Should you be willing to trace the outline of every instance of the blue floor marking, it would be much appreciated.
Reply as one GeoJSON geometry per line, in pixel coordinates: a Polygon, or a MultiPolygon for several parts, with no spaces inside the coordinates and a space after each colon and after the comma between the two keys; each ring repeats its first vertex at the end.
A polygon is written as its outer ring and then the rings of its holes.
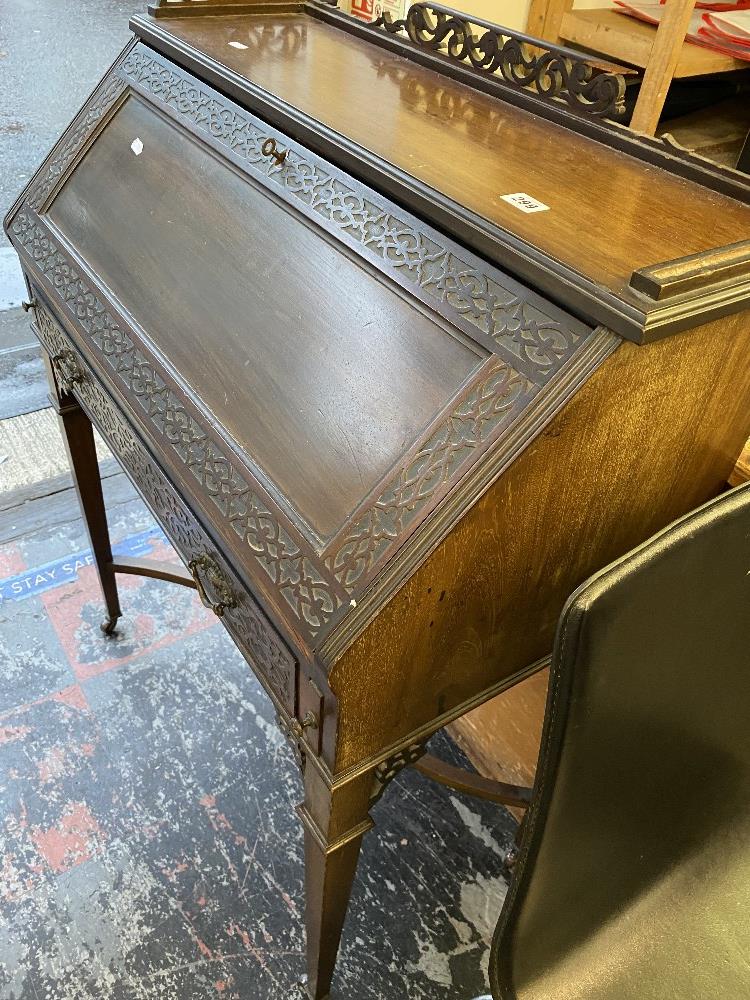
{"type": "MultiPolygon", "coordinates": [[[[93,563],[93,556],[89,548],[0,581],[0,605],[12,601],[20,601],[40,594],[48,590],[71,582],[77,579],[79,570],[93,563]]],[[[154,541],[167,541],[166,536],[157,526],[128,537],[113,546],[114,556],[137,557],[150,554],[154,541]]]]}

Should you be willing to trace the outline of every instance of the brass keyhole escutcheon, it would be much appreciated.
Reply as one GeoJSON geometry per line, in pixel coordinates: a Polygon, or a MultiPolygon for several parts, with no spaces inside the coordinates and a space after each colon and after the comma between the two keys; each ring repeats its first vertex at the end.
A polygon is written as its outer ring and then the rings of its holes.
{"type": "Polygon", "coordinates": [[[273,158],[277,165],[282,166],[287,158],[288,150],[281,152],[278,149],[276,142],[273,138],[268,138],[263,142],[261,149],[262,153],[267,156],[273,158]]]}

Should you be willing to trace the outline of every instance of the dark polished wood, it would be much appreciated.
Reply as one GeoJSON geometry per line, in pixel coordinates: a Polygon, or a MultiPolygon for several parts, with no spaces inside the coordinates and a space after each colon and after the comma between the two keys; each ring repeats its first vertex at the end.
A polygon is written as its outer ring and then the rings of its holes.
{"type": "Polygon", "coordinates": [[[359,717],[339,720],[339,765],[350,768],[384,738],[398,741],[406,717],[424,722],[442,709],[447,689],[457,701],[491,674],[494,682],[545,656],[552,647],[557,619],[569,593],[582,580],[668,523],[723,490],[750,430],[750,326],[745,314],[642,347],[625,342],[474,506],[334,664],[330,679],[342,702],[362,685],[368,663],[381,661],[395,678],[409,678],[396,700],[380,678],[374,679],[364,699],[378,726],[373,740],[359,717]]]}
{"type": "MultiPolygon", "coordinates": [[[[149,13],[155,17],[176,17],[201,16],[209,13],[213,15],[251,13],[257,14],[271,12],[277,10],[280,5],[279,0],[270,0],[264,3],[252,0],[200,0],[156,0],[148,6],[149,13]]],[[[294,7],[293,3],[287,6],[294,7]]]]}
{"type": "Polygon", "coordinates": [[[401,456],[404,442],[414,439],[479,367],[486,353],[435,326],[433,321],[282,207],[140,100],[128,100],[50,208],[48,218],[108,287],[177,373],[190,373],[189,387],[244,451],[252,453],[283,495],[291,497],[317,537],[329,538],[401,456]],[[167,295],[155,277],[166,270],[175,278],[178,295],[167,295]],[[140,156],[129,152],[135,136],[144,144],[140,156]],[[391,416],[386,425],[378,420],[385,407],[391,416]],[[299,257],[307,262],[303,271],[294,265],[299,257]],[[262,261],[262,265],[248,270],[247,261],[262,261]],[[132,191],[144,192],[134,202],[132,191]]]}
{"type": "Polygon", "coordinates": [[[530,787],[514,785],[472,773],[443,761],[432,755],[426,755],[413,764],[416,770],[433,780],[457,791],[500,804],[521,808],[525,808],[529,805],[532,790],[530,787]]]}
{"type": "Polygon", "coordinates": [[[750,232],[750,207],[662,171],[645,170],[638,160],[519,108],[504,104],[419,64],[411,64],[359,37],[348,36],[344,45],[338,28],[300,13],[269,16],[258,22],[235,17],[190,18],[168,22],[170,35],[247,80],[370,151],[493,224],[570,266],[616,294],[626,291],[631,274],[639,268],[735,242],[738,234],[750,232]],[[526,215],[502,200],[500,196],[522,190],[550,207],[550,211],[526,215]],[[362,114],[377,93],[377,114],[362,114]],[[282,44],[296,33],[299,45],[282,44]],[[230,41],[247,45],[247,49],[231,47],[230,41]],[[434,151],[434,155],[415,155],[415,151],[434,151]]]}
{"type": "MultiPolygon", "coordinates": [[[[137,572],[191,587],[217,614],[267,692],[304,771],[309,993],[316,1000],[328,993],[362,837],[372,825],[370,811],[396,774],[423,759],[432,733],[541,668],[565,597],[588,574],[721,488],[747,435],[750,406],[750,337],[745,247],[750,213],[741,180],[546,104],[542,97],[472,87],[433,59],[397,55],[408,42],[374,30],[362,32],[324,8],[250,2],[253,13],[201,18],[183,1],[185,17],[136,20],[137,39],[122,54],[11,210],[5,224],[29,280],[34,327],[47,355],[110,619],[118,617],[115,574],[137,572]],[[90,423],[98,428],[188,568],[111,557],[90,423]],[[521,191],[549,207],[527,215],[500,197],[521,191]]],[[[477,783],[428,762],[421,767],[462,787],[477,783]]],[[[525,791],[506,787],[505,799],[523,805],[525,791]]]]}
{"type": "Polygon", "coordinates": [[[63,391],[54,375],[53,360],[47,355],[43,355],[50,385],[50,400],[57,413],[62,437],[65,446],[74,487],[80,507],[105,605],[106,617],[101,627],[105,635],[114,635],[118,621],[122,614],[113,564],[113,558],[92,424],[88,419],[72,393],[63,391]]]}
{"type": "Polygon", "coordinates": [[[309,766],[305,770],[305,800],[299,811],[305,827],[305,885],[308,916],[306,927],[308,939],[308,990],[312,997],[327,997],[333,974],[338,947],[356,869],[363,836],[373,825],[368,813],[373,795],[373,774],[367,771],[342,787],[329,790],[319,770],[309,766]]]}
{"type": "Polygon", "coordinates": [[[162,580],[196,589],[196,583],[189,571],[181,565],[158,560],[126,557],[119,557],[111,563],[114,574],[145,576],[149,578],[162,580]]]}
{"type": "Polygon", "coordinates": [[[631,287],[655,300],[699,292],[704,288],[722,282],[731,282],[740,287],[750,284],[750,240],[743,240],[716,251],[687,257],[635,271],[631,277],[631,287]]]}

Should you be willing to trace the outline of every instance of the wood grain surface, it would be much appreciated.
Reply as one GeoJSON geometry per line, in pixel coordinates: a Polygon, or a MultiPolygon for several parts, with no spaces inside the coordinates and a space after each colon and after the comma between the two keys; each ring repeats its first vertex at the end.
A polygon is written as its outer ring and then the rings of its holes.
{"type": "MultiPolygon", "coordinates": [[[[482,775],[497,780],[525,786],[532,786],[535,776],[546,706],[549,670],[545,668],[467,714],[458,719],[447,728],[450,733],[482,775]]],[[[519,820],[525,811],[516,807],[508,808],[519,820]]]]}
{"type": "MultiPolygon", "coordinates": [[[[569,9],[562,18],[560,36],[564,42],[607,55],[608,57],[625,61],[642,68],[646,66],[651,55],[657,27],[607,8],[590,9],[569,9]]],[[[685,41],[681,46],[675,69],[675,78],[702,76],[715,73],[736,71],[748,68],[746,62],[702,46],[685,41]]]]}
{"type": "Polygon", "coordinates": [[[654,37],[653,47],[648,59],[644,76],[630,125],[633,130],[653,135],[658,125],[675,70],[681,56],[695,6],[695,0],[666,0],[666,7],[654,37]]]}
{"type": "Polygon", "coordinates": [[[736,486],[741,484],[750,480],[750,440],[748,440],[745,445],[739,457],[729,480],[730,486],[736,486]]]}
{"type": "MultiPolygon", "coordinates": [[[[362,836],[371,828],[370,806],[401,769],[419,759],[432,732],[526,674],[550,649],[560,609],[571,590],[590,573],[721,489],[747,436],[750,407],[750,328],[742,314],[640,348],[559,312],[557,301],[610,303],[637,269],[739,241],[750,229],[750,207],[647,163],[646,154],[617,152],[565,126],[483,94],[307,15],[196,17],[171,22],[170,50],[138,44],[126,51],[14,206],[5,225],[29,275],[37,330],[73,418],[66,429],[112,621],[119,614],[89,420],[97,421],[192,572],[198,590],[220,616],[277,707],[280,727],[304,757],[308,992],[314,1000],[327,996],[362,836]],[[535,264],[532,290],[487,267],[488,259],[511,271],[522,258],[535,264]],[[528,216],[501,198],[519,191],[549,206],[528,216]],[[271,165],[263,148],[274,129],[287,154],[271,165]],[[408,213],[442,226],[426,234],[408,213]],[[275,169],[285,185],[265,184],[275,169]]],[[[734,191],[734,181],[694,166],[685,173],[734,191]]],[[[735,274],[733,309],[745,306],[746,288],[735,274]]],[[[639,294],[631,289],[616,304],[623,318],[639,294]]],[[[691,299],[679,322],[697,323],[691,299]]]]}
{"type": "Polygon", "coordinates": [[[550,652],[557,620],[568,594],[590,574],[723,489],[750,430],[750,328],[741,315],[641,348],[624,341],[544,432],[481,499],[334,666],[329,680],[341,703],[338,767],[345,768],[371,753],[377,744],[397,739],[487,686],[519,671],[550,652]],[[351,716],[345,710],[348,702],[359,707],[351,716]]]}
{"type": "Polygon", "coordinates": [[[127,100],[53,203],[49,216],[217,420],[258,465],[321,538],[334,533],[487,356],[487,352],[432,320],[280,204],[136,98],[127,100]],[[144,148],[136,156],[130,145],[138,139],[144,148]]]}
{"type": "Polygon", "coordinates": [[[176,39],[186,42],[243,76],[488,219],[618,293],[635,269],[738,240],[750,231],[750,208],[530,114],[477,92],[438,73],[349,35],[343,43],[341,31],[300,13],[254,19],[241,17],[161,19],[176,39]],[[501,199],[503,195],[523,191],[550,207],[549,211],[525,214],[501,199]]]}

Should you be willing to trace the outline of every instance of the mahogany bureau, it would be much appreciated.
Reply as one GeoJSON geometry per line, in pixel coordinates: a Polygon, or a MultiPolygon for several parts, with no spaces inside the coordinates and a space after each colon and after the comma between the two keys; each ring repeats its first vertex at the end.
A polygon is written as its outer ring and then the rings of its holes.
{"type": "Polygon", "coordinates": [[[108,633],[120,617],[115,575],[142,571],[194,587],[220,618],[268,693],[303,766],[309,990],[315,1000],[328,994],[357,858],[372,804],[399,769],[417,760],[434,732],[543,664],[565,596],[587,575],[721,489],[750,429],[750,210],[747,180],[664,142],[630,133],[621,123],[624,80],[544,43],[530,55],[513,33],[418,3],[405,21],[361,26],[325,3],[176,0],[131,21],[134,37],[13,207],[4,223],[27,275],[34,328],[43,346],[105,597],[108,633]],[[90,424],[98,427],[182,557],[187,568],[112,559],[90,424]]]}

